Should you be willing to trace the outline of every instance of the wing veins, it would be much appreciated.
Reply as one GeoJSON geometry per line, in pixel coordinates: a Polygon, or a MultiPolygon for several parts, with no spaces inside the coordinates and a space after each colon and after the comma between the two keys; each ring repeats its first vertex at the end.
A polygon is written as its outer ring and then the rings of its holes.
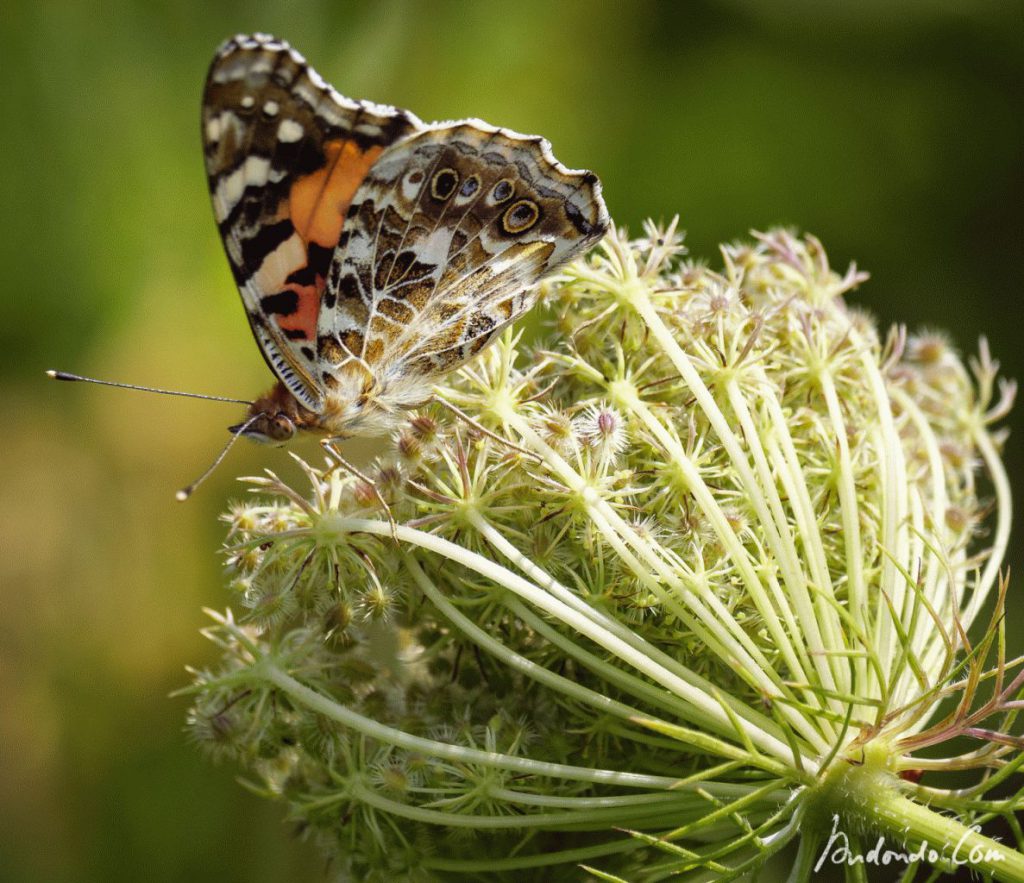
{"type": "MultiPolygon", "coordinates": [[[[463,306],[438,328],[446,328],[463,319],[474,309],[496,300],[497,290],[478,300],[473,300],[463,306]]],[[[469,270],[464,271],[455,279],[448,282],[445,288],[455,288],[466,281],[475,273],[489,264],[485,263],[469,270]]],[[[521,311],[505,322],[497,324],[493,330],[485,333],[496,333],[516,320],[523,313],[521,311]]],[[[481,236],[479,232],[457,252],[449,257],[449,262],[468,247],[471,242],[476,240],[481,236]]],[[[585,182],[581,180],[565,200],[567,201],[577,194],[585,182]]],[[[401,362],[411,358],[420,351],[415,349],[403,355],[401,362]]],[[[396,346],[407,339],[412,329],[408,330],[395,342],[396,346]]],[[[534,282],[523,286],[522,291],[524,292],[537,283],[536,279],[534,282]]],[[[492,256],[492,260],[502,254],[511,246],[511,242],[505,249],[492,256]]],[[[463,346],[467,341],[463,341],[455,346],[463,346]]],[[[435,292],[440,280],[435,281],[435,292]]],[[[450,347],[438,352],[443,352],[456,347],[450,347]]],[[[505,285],[502,289],[514,287],[505,285]]]]}
{"type": "MultiPolygon", "coordinates": [[[[416,201],[405,227],[399,244],[395,250],[396,258],[406,240],[408,234],[422,201],[422,197],[427,187],[431,176],[440,160],[442,151],[438,151],[438,155],[432,162],[429,174],[425,174],[424,180],[417,195],[416,201]]],[[[377,291],[375,287],[371,287],[371,306],[367,320],[361,356],[365,360],[366,346],[370,337],[372,322],[378,311],[377,306],[379,301],[384,295],[382,290],[381,298],[377,297],[377,291]]],[[[372,258],[369,265],[371,286],[376,274],[377,259],[379,247],[380,233],[387,210],[385,206],[381,213],[381,221],[374,239],[372,258]]]]}

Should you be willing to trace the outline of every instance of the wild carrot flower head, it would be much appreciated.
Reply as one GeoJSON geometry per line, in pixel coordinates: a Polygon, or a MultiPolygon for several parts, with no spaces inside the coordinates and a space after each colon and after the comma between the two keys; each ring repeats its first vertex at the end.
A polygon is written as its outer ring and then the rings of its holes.
{"type": "Polygon", "coordinates": [[[858,829],[897,830],[877,806],[936,803],[963,814],[998,812],[985,798],[993,777],[964,792],[944,791],[942,769],[1014,769],[1017,740],[1010,733],[1020,682],[1002,652],[999,616],[974,644],[966,636],[999,580],[1009,527],[1009,494],[994,426],[1013,399],[984,346],[968,367],[939,332],[880,334],[873,320],[845,300],[864,274],[833,271],[818,240],[777,231],[723,249],[718,271],[688,259],[674,226],[648,225],[636,241],[619,231],[547,284],[543,333],[532,343],[511,332],[437,391],[442,403],[411,413],[369,473],[397,523],[394,537],[373,490],[351,475],[303,465],[310,489],[295,490],[273,476],[252,480],[258,496],[226,514],[232,607],[208,632],[224,651],[222,667],[196,675],[192,733],[216,755],[236,756],[325,845],[343,876],[358,880],[447,879],[450,873],[569,879],[587,865],[634,880],[654,880],[691,870],[722,876],[757,866],[802,834],[805,861],[832,807],[858,829]],[[974,740],[966,752],[937,759],[919,754],[958,735],[974,740]]]}

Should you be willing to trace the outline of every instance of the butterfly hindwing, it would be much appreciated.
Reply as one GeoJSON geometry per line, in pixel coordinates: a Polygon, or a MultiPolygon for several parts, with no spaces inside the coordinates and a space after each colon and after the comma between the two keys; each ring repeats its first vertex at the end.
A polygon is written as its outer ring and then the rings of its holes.
{"type": "Polygon", "coordinates": [[[327,292],[317,331],[323,366],[355,360],[366,366],[390,395],[400,399],[402,386],[423,386],[466,361],[533,304],[540,277],[588,248],[607,230],[608,220],[595,175],[568,170],[555,160],[546,141],[494,128],[476,120],[428,127],[382,152],[353,197],[343,234],[329,271],[327,292]]]}
{"type": "Polygon", "coordinates": [[[318,413],[323,405],[323,392],[317,369],[316,331],[328,268],[341,235],[347,209],[367,173],[387,147],[423,127],[417,118],[405,111],[347,99],[328,86],[288,44],[263,35],[238,36],[223,44],[210,67],[203,99],[203,136],[206,165],[215,215],[254,335],[270,367],[304,407],[318,413]]]}

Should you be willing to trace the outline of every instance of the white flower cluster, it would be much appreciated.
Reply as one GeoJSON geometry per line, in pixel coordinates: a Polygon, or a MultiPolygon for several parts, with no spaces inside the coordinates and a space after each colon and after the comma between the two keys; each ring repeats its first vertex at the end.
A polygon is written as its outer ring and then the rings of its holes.
{"type": "MultiPolygon", "coordinates": [[[[674,227],[649,226],[637,241],[613,231],[599,249],[547,284],[545,332],[535,347],[510,333],[437,392],[442,403],[412,414],[370,473],[374,489],[339,471],[306,470],[313,493],[301,495],[272,476],[254,481],[269,497],[230,511],[229,567],[242,614],[221,617],[210,633],[225,650],[223,669],[197,675],[192,723],[199,742],[248,763],[304,824],[319,833],[350,880],[443,879],[450,871],[516,880],[527,867],[567,880],[581,863],[643,881],[701,869],[723,876],[756,867],[813,826],[814,808],[838,806],[858,824],[893,830],[894,804],[957,799],[926,782],[899,784],[943,765],[913,753],[958,735],[990,734],[980,750],[947,761],[948,768],[1004,764],[1017,744],[1003,728],[1020,688],[1000,654],[988,675],[981,668],[996,631],[972,647],[965,634],[998,581],[1009,528],[1009,495],[992,424],[1008,410],[1013,388],[996,389],[996,369],[984,347],[969,371],[941,334],[879,336],[872,320],[843,301],[864,276],[833,272],[818,241],[778,231],[723,250],[722,271],[687,260],[674,227]],[[943,698],[960,695],[962,714],[935,719],[943,698]],[[983,680],[997,688],[986,704],[973,702],[983,680]]],[[[984,787],[970,805],[984,812],[984,787]]]]}

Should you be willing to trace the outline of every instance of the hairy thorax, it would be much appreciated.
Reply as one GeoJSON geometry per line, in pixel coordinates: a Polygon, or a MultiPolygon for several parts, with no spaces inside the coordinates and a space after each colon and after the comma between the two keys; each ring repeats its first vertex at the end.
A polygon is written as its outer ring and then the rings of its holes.
{"type": "Polygon", "coordinates": [[[344,383],[346,377],[325,396],[322,409],[316,413],[302,405],[282,382],[278,382],[265,394],[252,403],[245,421],[232,429],[254,440],[272,444],[283,444],[292,438],[298,429],[322,437],[378,436],[387,434],[397,425],[404,410],[424,403],[430,397],[429,389],[406,389],[400,384],[391,389],[362,382],[361,378],[351,377],[352,383],[344,383]]]}

